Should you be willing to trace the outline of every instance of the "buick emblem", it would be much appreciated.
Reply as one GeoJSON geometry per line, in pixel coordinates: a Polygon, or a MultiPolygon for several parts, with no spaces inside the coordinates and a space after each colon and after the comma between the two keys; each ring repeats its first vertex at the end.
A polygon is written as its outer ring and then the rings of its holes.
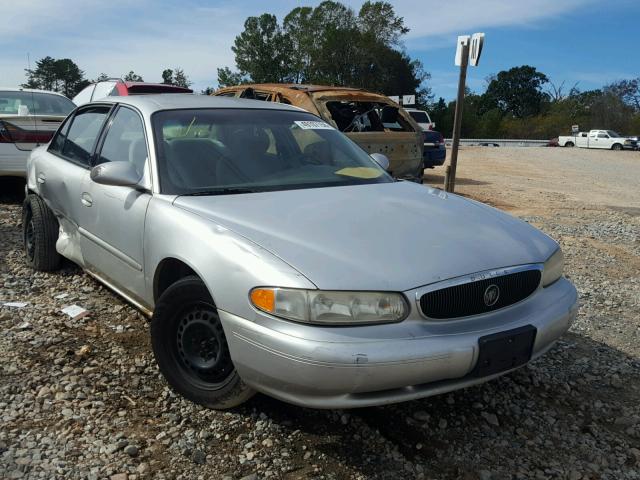
{"type": "Polygon", "coordinates": [[[484,292],[484,302],[487,307],[491,307],[491,306],[495,305],[499,298],[500,294],[500,290],[498,286],[494,284],[487,286],[484,292]]]}

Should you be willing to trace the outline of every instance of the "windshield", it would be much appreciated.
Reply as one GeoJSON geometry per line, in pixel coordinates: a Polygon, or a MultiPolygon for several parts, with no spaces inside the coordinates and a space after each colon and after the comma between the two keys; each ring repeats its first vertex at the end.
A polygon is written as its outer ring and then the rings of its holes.
{"type": "Polygon", "coordinates": [[[418,123],[430,123],[430,121],[428,115],[423,111],[410,111],[409,113],[414,120],[418,123]]]}
{"type": "Polygon", "coordinates": [[[163,193],[180,195],[248,193],[262,191],[392,182],[391,177],[361,148],[319,118],[308,113],[278,110],[228,109],[163,110],[154,114],[152,120],[156,145],[161,189],[163,193]]]}
{"type": "Polygon", "coordinates": [[[619,138],[621,137],[617,132],[613,131],[607,131],[608,135],[612,138],[619,138]]]}
{"type": "Polygon", "coordinates": [[[47,115],[66,116],[76,107],[70,100],[63,96],[37,92],[19,91],[0,91],[0,114],[13,114],[18,115],[21,109],[24,115],[47,115]]]}

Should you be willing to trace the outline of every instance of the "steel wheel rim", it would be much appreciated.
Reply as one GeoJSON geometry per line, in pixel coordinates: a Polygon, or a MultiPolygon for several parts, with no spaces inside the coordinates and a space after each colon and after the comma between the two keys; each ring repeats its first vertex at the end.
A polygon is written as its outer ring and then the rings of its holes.
{"type": "Polygon", "coordinates": [[[27,224],[26,228],[25,237],[26,252],[29,259],[33,259],[35,255],[35,238],[34,229],[35,231],[34,225],[32,217],[27,224]]]}
{"type": "Polygon", "coordinates": [[[186,308],[179,314],[176,329],[175,343],[177,352],[177,359],[189,380],[204,388],[218,388],[227,382],[234,370],[224,332],[219,318],[213,306],[204,303],[200,303],[186,308]]]}

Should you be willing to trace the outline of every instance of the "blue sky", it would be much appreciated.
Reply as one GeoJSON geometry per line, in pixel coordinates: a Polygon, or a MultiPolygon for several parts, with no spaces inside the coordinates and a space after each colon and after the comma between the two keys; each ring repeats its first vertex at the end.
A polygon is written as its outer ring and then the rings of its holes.
{"type": "MultiPolygon", "coordinates": [[[[0,31],[0,86],[16,86],[23,81],[28,52],[32,62],[47,55],[57,58],[72,58],[91,79],[103,72],[113,76],[123,75],[133,69],[148,81],[160,81],[163,68],[182,67],[194,83],[196,90],[216,85],[216,67],[233,66],[233,55],[230,48],[246,17],[269,11],[281,18],[298,4],[317,5],[318,1],[297,2],[290,0],[208,0],[107,0],[5,0],[2,9],[3,25],[0,31]]],[[[596,88],[614,80],[640,76],[640,55],[637,48],[640,25],[640,0],[617,0],[606,2],[591,0],[399,0],[391,2],[411,30],[405,39],[405,47],[412,57],[419,58],[433,77],[428,83],[435,95],[451,99],[456,91],[457,71],[453,64],[456,35],[481,31],[487,34],[480,67],[469,69],[468,84],[472,90],[483,91],[486,76],[517,65],[530,64],[545,72],[557,86],[564,80],[567,91],[575,82],[581,90],[596,88]]],[[[357,9],[363,0],[346,0],[345,3],[357,9]]]]}

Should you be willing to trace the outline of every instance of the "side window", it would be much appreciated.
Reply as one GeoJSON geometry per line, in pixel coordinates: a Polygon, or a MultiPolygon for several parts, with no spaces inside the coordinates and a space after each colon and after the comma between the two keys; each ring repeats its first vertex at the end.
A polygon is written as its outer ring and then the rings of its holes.
{"type": "Polygon", "coordinates": [[[143,174],[147,158],[147,148],[144,133],[143,123],[137,112],[125,107],[120,107],[113,118],[104,140],[97,162],[98,164],[107,162],[118,161],[127,161],[133,164],[140,175],[143,174]]]}
{"type": "Polygon", "coordinates": [[[77,113],[73,118],[70,125],[66,140],[62,148],[62,155],[83,165],[89,166],[90,160],[97,138],[110,110],[108,107],[91,107],[77,113]]]}
{"type": "Polygon", "coordinates": [[[603,133],[599,133],[598,136],[598,138],[602,138],[605,139],[610,137],[607,134],[603,133]]]}
{"type": "Polygon", "coordinates": [[[62,156],[62,151],[68,132],[70,124],[71,126],[72,117],[68,117],[61,126],[55,136],[52,140],[48,149],[48,151],[62,156]]]}

